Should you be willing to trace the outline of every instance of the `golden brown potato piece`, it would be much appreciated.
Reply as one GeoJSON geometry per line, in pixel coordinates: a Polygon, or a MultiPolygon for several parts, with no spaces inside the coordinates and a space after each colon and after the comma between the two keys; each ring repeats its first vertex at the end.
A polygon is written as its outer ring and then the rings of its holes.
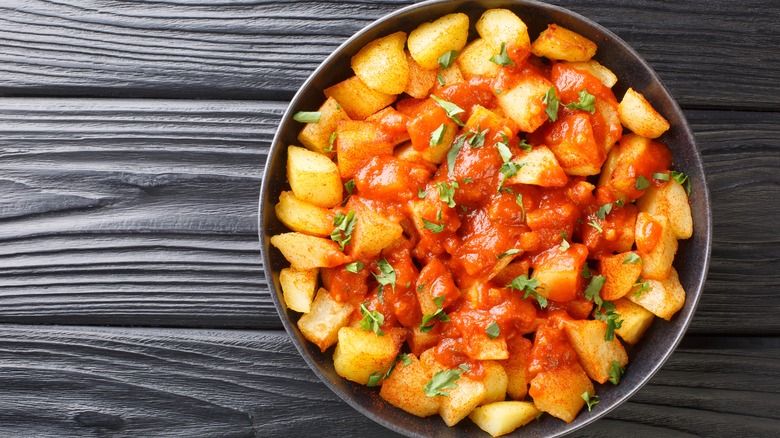
{"type": "Polygon", "coordinates": [[[503,366],[508,378],[507,393],[515,400],[522,400],[526,396],[530,379],[528,372],[528,367],[530,359],[532,345],[531,341],[523,337],[515,337],[508,341],[509,357],[505,360],[500,362],[503,366]]]}
{"type": "Polygon", "coordinates": [[[354,76],[323,90],[325,96],[334,98],[341,106],[350,118],[356,120],[362,120],[393,103],[397,99],[395,95],[388,94],[375,91],[370,88],[360,80],[357,76],[354,76]]]}
{"type": "Polygon", "coordinates": [[[666,320],[670,320],[673,315],[682,308],[685,302],[685,292],[679,280],[677,271],[672,267],[668,278],[660,281],[654,280],[646,280],[650,285],[650,289],[641,293],[639,296],[633,293],[625,296],[631,301],[643,307],[657,316],[666,320]]]}
{"type": "Polygon", "coordinates": [[[417,63],[411,55],[407,51],[406,55],[409,68],[409,82],[404,92],[415,98],[426,98],[436,82],[437,71],[425,69],[417,63]]]}
{"type": "Polygon", "coordinates": [[[333,229],[333,220],[334,216],[332,211],[301,200],[296,197],[292,191],[285,191],[280,194],[279,202],[275,207],[275,211],[278,219],[289,228],[294,231],[306,234],[323,237],[329,236],[333,229]]]}
{"type": "Polygon", "coordinates": [[[577,353],[580,363],[590,378],[600,383],[605,383],[610,377],[609,372],[613,361],[617,361],[621,366],[625,366],[629,360],[625,349],[617,338],[613,338],[610,342],[605,340],[607,326],[605,322],[597,320],[573,321],[566,324],[565,328],[569,341],[577,353]]]}
{"type": "Polygon", "coordinates": [[[613,302],[616,308],[615,313],[619,314],[623,322],[620,328],[615,330],[615,333],[619,335],[625,342],[631,345],[635,345],[640,340],[644,333],[651,325],[655,317],[651,312],[624,297],[613,302]]]}
{"type": "Polygon", "coordinates": [[[342,327],[338,332],[338,342],[333,355],[334,367],[337,373],[347,379],[364,385],[368,383],[369,378],[372,373],[386,373],[398,354],[405,335],[405,330],[401,328],[392,328],[384,331],[384,335],[380,336],[372,331],[366,331],[358,327],[342,327]]]}
{"type": "Polygon", "coordinates": [[[382,398],[394,406],[419,417],[426,417],[438,413],[441,397],[428,397],[423,389],[425,385],[432,377],[435,372],[427,369],[423,363],[413,354],[408,354],[407,358],[412,362],[406,365],[400,360],[390,376],[383,381],[380,392],[382,398]]]}
{"type": "Polygon", "coordinates": [[[579,364],[575,363],[570,366],[563,366],[542,372],[532,379],[530,386],[529,394],[533,399],[537,408],[569,423],[574,420],[577,414],[585,404],[582,394],[586,392],[590,394],[595,394],[594,387],[589,377],[579,364]]]}
{"type": "Polygon", "coordinates": [[[648,213],[640,212],[637,216],[637,221],[635,227],[635,236],[637,247],[637,253],[642,259],[642,269],[641,276],[646,279],[663,280],[668,276],[672,268],[672,263],[678,247],[678,243],[668,219],[662,215],[652,215],[648,213]]]}
{"type": "Polygon", "coordinates": [[[519,126],[521,131],[528,132],[532,132],[539,128],[548,118],[545,112],[547,105],[542,102],[547,91],[553,84],[541,76],[533,75],[528,75],[517,81],[513,88],[509,90],[502,90],[502,93],[497,96],[499,107],[503,110],[507,117],[511,118],[519,126]]]}
{"type": "Polygon", "coordinates": [[[457,63],[460,68],[461,72],[469,76],[478,75],[492,77],[497,75],[501,67],[497,64],[490,61],[491,57],[498,54],[499,49],[485,39],[479,38],[469,43],[463,50],[457,58],[457,63]]]}
{"type": "Polygon", "coordinates": [[[352,305],[345,303],[340,303],[332,299],[326,289],[320,288],[312,304],[310,312],[302,315],[297,324],[303,335],[306,339],[319,347],[322,353],[338,341],[338,335],[339,329],[347,325],[350,317],[353,311],[352,305]]]}
{"type": "Polygon", "coordinates": [[[334,267],[348,262],[350,258],[341,252],[338,245],[331,240],[295,232],[273,235],[270,240],[271,244],[279,249],[292,266],[298,269],[310,269],[322,267],[334,267]]]}
{"type": "Polygon", "coordinates": [[[422,355],[427,350],[437,345],[440,340],[440,334],[431,331],[427,332],[421,332],[418,326],[410,330],[409,338],[407,340],[411,351],[416,355],[422,355]]]}
{"type": "Polygon", "coordinates": [[[385,94],[396,95],[405,91],[409,81],[409,67],[404,49],[407,34],[403,32],[397,32],[390,35],[374,40],[362,48],[351,60],[351,65],[353,70],[363,83],[373,90],[385,94]]]}
{"type": "Polygon", "coordinates": [[[346,209],[355,211],[356,222],[352,237],[351,245],[347,247],[351,256],[355,259],[369,258],[376,256],[384,249],[392,245],[402,237],[403,229],[399,224],[376,212],[371,208],[367,206],[355,196],[350,198],[346,209]]]}
{"type": "Polygon", "coordinates": [[[517,401],[500,401],[476,408],[468,417],[484,431],[495,437],[501,436],[512,432],[536,418],[540,411],[531,402],[517,401]]]}
{"type": "Polygon", "coordinates": [[[600,293],[602,299],[608,301],[612,301],[622,297],[631,291],[635,282],[640,275],[642,270],[642,262],[632,263],[626,263],[626,257],[632,254],[637,255],[633,252],[626,252],[603,258],[600,263],[600,273],[607,279],[600,293]]]}
{"type": "Polygon", "coordinates": [[[675,235],[676,239],[686,239],[691,237],[693,232],[692,214],[685,188],[675,180],[670,178],[668,182],[659,187],[652,185],[646,190],[644,195],[637,200],[637,205],[641,211],[656,215],[663,215],[668,218],[675,235]]]}
{"type": "Polygon", "coordinates": [[[441,397],[440,415],[446,424],[451,427],[459,422],[473,411],[486,396],[487,390],[483,382],[473,380],[466,376],[462,376],[456,381],[457,387],[449,391],[449,397],[441,397]]]}
{"type": "Polygon", "coordinates": [[[670,128],[669,122],[652,107],[642,94],[637,92],[629,87],[618,107],[618,110],[622,124],[633,132],[644,137],[653,139],[659,137],[670,128]]]}
{"type": "Polygon", "coordinates": [[[550,149],[542,145],[535,147],[530,151],[516,159],[524,164],[513,177],[509,178],[508,183],[513,184],[530,184],[545,187],[562,187],[568,183],[568,177],[555,156],[550,149]]]}
{"type": "Polygon", "coordinates": [[[308,149],[332,157],[335,152],[325,152],[331,148],[330,137],[335,132],[340,120],[349,120],[349,116],[334,98],[328,98],[325,102],[319,109],[320,117],[318,123],[308,123],[301,131],[298,136],[298,140],[308,149]]]}
{"type": "Polygon", "coordinates": [[[452,50],[461,51],[466,44],[468,36],[469,24],[468,16],[462,13],[455,13],[446,15],[432,22],[423,23],[410,33],[407,42],[410,54],[420,66],[431,71],[437,69],[439,57],[452,50]]]}
{"type": "Polygon", "coordinates": [[[512,11],[497,8],[486,11],[477,22],[475,26],[477,31],[482,38],[486,40],[493,46],[494,50],[490,56],[498,54],[502,43],[506,43],[507,47],[512,49],[510,52],[521,54],[520,59],[513,59],[513,63],[517,64],[525,60],[531,50],[531,45],[526,24],[516,15],[512,11]]]}
{"type": "Polygon", "coordinates": [[[321,207],[332,207],[341,203],[343,189],[339,169],[327,156],[296,146],[288,146],[287,177],[293,192],[298,199],[321,207]]]}
{"type": "Polygon", "coordinates": [[[577,62],[582,62],[590,60],[596,53],[597,47],[595,43],[579,34],[555,24],[550,24],[546,30],[541,33],[537,39],[533,42],[531,51],[534,55],[554,60],[577,62]]]}
{"type": "Polygon", "coordinates": [[[311,310],[311,306],[317,286],[319,272],[318,268],[310,269],[283,268],[280,273],[279,279],[283,292],[283,298],[287,307],[288,308],[297,312],[307,313],[311,310]]]}
{"type": "Polygon", "coordinates": [[[618,79],[616,75],[611,70],[594,60],[588,60],[590,61],[576,62],[567,62],[568,65],[582,71],[588,72],[589,73],[601,81],[607,88],[612,88],[616,83],[618,79]]]}
{"type": "Polygon", "coordinates": [[[338,126],[336,143],[337,147],[338,165],[341,178],[351,179],[359,168],[370,158],[380,155],[392,155],[394,148],[392,140],[387,137],[376,123],[365,121],[341,121],[338,126]]]}
{"type": "Polygon", "coordinates": [[[485,369],[485,375],[483,382],[487,391],[485,397],[479,404],[482,405],[505,400],[507,391],[508,381],[508,377],[506,372],[503,367],[499,362],[491,360],[483,361],[483,365],[485,369]]]}

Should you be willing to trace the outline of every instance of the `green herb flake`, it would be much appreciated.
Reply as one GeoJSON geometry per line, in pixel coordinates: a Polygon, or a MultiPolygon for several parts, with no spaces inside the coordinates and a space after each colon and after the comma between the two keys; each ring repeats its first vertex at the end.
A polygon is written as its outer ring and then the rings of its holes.
{"type": "Polygon", "coordinates": [[[365,303],[361,303],[360,308],[360,312],[363,316],[363,319],[359,321],[360,327],[365,331],[372,331],[379,336],[384,336],[384,332],[380,328],[384,323],[384,316],[380,312],[376,311],[371,311],[366,307],[365,303]]]}
{"type": "Polygon", "coordinates": [[[670,171],[670,176],[681,185],[683,185],[685,189],[688,196],[690,196],[691,192],[691,184],[690,180],[688,176],[681,172],[674,171],[670,171]]]}
{"type": "Polygon", "coordinates": [[[492,339],[496,339],[500,334],[500,328],[497,323],[498,322],[493,321],[486,329],[485,331],[488,337],[492,340],[492,339]]]}
{"type": "Polygon", "coordinates": [[[633,252],[629,252],[624,259],[623,264],[636,264],[642,261],[640,256],[633,252]]]}
{"type": "Polygon", "coordinates": [[[557,120],[558,116],[558,111],[560,102],[557,96],[555,87],[553,86],[548,89],[543,98],[543,103],[547,105],[545,112],[547,115],[549,120],[553,122],[557,120]]]}
{"type": "Polygon", "coordinates": [[[502,159],[504,163],[509,163],[512,157],[512,153],[508,146],[508,137],[502,133],[502,141],[496,143],[497,148],[502,159]]]}
{"type": "Polygon", "coordinates": [[[564,252],[568,250],[571,246],[567,239],[568,239],[568,235],[564,232],[560,233],[562,237],[562,240],[560,245],[558,249],[560,252],[564,252]]]}
{"type": "Polygon", "coordinates": [[[383,379],[384,377],[384,373],[379,372],[375,372],[370,375],[367,384],[366,382],[366,386],[370,387],[374,387],[378,385],[383,379]]]}
{"type": "MultiPolygon", "coordinates": [[[[394,290],[396,283],[396,273],[393,267],[384,258],[378,261],[379,274],[375,273],[372,273],[375,278],[380,284],[383,287],[389,285],[394,290]]],[[[380,290],[381,293],[381,287],[380,290]]]]}
{"type": "Polygon", "coordinates": [[[349,195],[353,194],[353,193],[355,189],[355,183],[354,179],[350,179],[350,180],[345,183],[344,182],[344,187],[347,192],[349,195]]]}
{"type": "Polygon", "coordinates": [[[607,326],[607,330],[605,334],[605,341],[612,341],[614,338],[614,331],[621,328],[624,321],[620,319],[621,315],[615,312],[616,306],[611,302],[605,301],[601,307],[604,311],[604,313],[598,310],[594,311],[594,319],[606,322],[607,326]]]}
{"type": "Polygon", "coordinates": [[[519,249],[510,249],[503,253],[498,255],[496,258],[499,259],[503,258],[508,256],[517,254],[521,252],[519,249]]]}
{"type": "Polygon", "coordinates": [[[595,275],[597,276],[592,276],[591,280],[584,293],[586,299],[594,302],[597,306],[597,310],[600,310],[603,304],[603,300],[600,296],[600,292],[604,285],[606,281],[605,277],[601,275],[595,275]]]}
{"type": "Polygon", "coordinates": [[[526,152],[530,152],[532,149],[532,145],[527,142],[526,139],[521,139],[519,143],[519,146],[526,152]]]}
{"type": "Polygon", "coordinates": [[[466,111],[452,103],[441,99],[434,95],[430,95],[445,112],[448,116],[460,126],[465,126],[465,125],[456,114],[464,113],[466,111]]]}
{"type": "Polygon", "coordinates": [[[440,182],[436,184],[436,186],[439,192],[439,199],[447,204],[449,208],[454,208],[456,205],[454,198],[455,190],[459,188],[459,185],[457,181],[454,181],[450,184],[444,182],[440,182]]]}
{"type": "Polygon", "coordinates": [[[609,204],[605,204],[599,207],[598,211],[597,212],[597,217],[600,219],[605,220],[607,214],[609,214],[612,210],[613,206],[610,202],[609,204]]]}
{"type": "Polygon", "coordinates": [[[464,180],[462,180],[464,184],[471,183],[475,182],[474,181],[472,178],[468,177],[464,178],[462,179],[464,180]]]}
{"type": "Polygon", "coordinates": [[[538,294],[536,290],[540,285],[539,281],[534,278],[530,279],[524,274],[512,280],[512,281],[506,286],[524,293],[523,299],[527,299],[529,296],[533,296],[537,301],[541,308],[545,308],[548,303],[546,298],[538,294]]]}
{"type": "Polygon", "coordinates": [[[667,173],[661,172],[655,172],[657,173],[653,173],[652,178],[656,180],[663,181],[669,181],[671,176],[667,173]]]}
{"type": "Polygon", "coordinates": [[[485,136],[489,131],[489,129],[485,129],[479,132],[479,126],[477,132],[474,133],[468,138],[467,143],[473,148],[478,148],[484,145],[485,140],[485,136]]]}
{"type": "Polygon", "coordinates": [[[405,353],[401,353],[397,359],[401,361],[404,367],[405,367],[412,364],[413,362],[412,358],[408,356],[409,355],[405,353]]]}
{"type": "Polygon", "coordinates": [[[418,189],[418,193],[417,194],[418,198],[423,199],[428,196],[428,192],[422,189],[418,189]]]}
{"type": "Polygon", "coordinates": [[[454,143],[450,149],[447,154],[447,160],[449,173],[453,175],[456,160],[458,155],[466,140],[466,137],[463,135],[459,135],[456,139],[454,143]]]}
{"type": "Polygon", "coordinates": [[[510,66],[515,66],[514,62],[510,58],[507,53],[506,47],[506,43],[502,42],[500,50],[500,54],[494,55],[489,60],[494,63],[503,67],[510,66]]]}
{"type": "Polygon", "coordinates": [[[441,55],[438,59],[438,63],[441,69],[445,70],[451,67],[460,53],[456,50],[451,50],[441,55]]]}
{"type": "Polygon", "coordinates": [[[336,151],[334,147],[336,138],[338,133],[335,130],[330,136],[329,138],[328,145],[323,151],[325,153],[335,153],[336,151]]]}
{"type": "Polygon", "coordinates": [[[592,276],[592,274],[588,265],[587,263],[588,262],[584,263],[582,268],[581,271],[581,276],[586,279],[590,279],[592,276]]]}
{"type": "Polygon", "coordinates": [[[615,202],[615,206],[619,207],[623,207],[625,204],[625,202],[621,199],[620,199],[615,202]]]}
{"type": "Polygon", "coordinates": [[[424,217],[423,220],[424,228],[436,234],[441,232],[445,229],[445,225],[442,221],[442,209],[440,208],[437,214],[437,218],[438,224],[427,220],[424,217]]]}
{"type": "Polygon", "coordinates": [[[425,394],[429,397],[443,396],[448,397],[448,393],[443,391],[447,389],[453,389],[459,386],[455,383],[461,376],[464,370],[460,369],[453,369],[449,370],[439,370],[423,387],[425,394]]]}
{"type": "Polygon", "coordinates": [[[603,233],[603,230],[601,226],[594,220],[592,220],[592,221],[588,223],[588,225],[595,229],[597,232],[602,233],[603,233]]]}
{"type": "Polygon", "coordinates": [[[443,87],[444,86],[446,85],[445,80],[442,74],[440,73],[437,74],[437,79],[439,86],[443,87]]]}
{"type": "Polygon", "coordinates": [[[355,261],[355,262],[348,263],[345,268],[346,271],[353,273],[357,273],[363,269],[364,265],[363,263],[359,261],[355,261]]]}
{"type": "Polygon", "coordinates": [[[641,276],[633,286],[636,290],[632,293],[635,298],[639,298],[645,292],[651,289],[651,285],[649,281],[642,281],[641,276]]]}
{"type": "Polygon", "coordinates": [[[567,108],[575,110],[581,110],[589,112],[591,114],[595,114],[595,96],[591,94],[586,90],[582,89],[579,93],[579,101],[575,103],[565,104],[567,108]]]}
{"type": "Polygon", "coordinates": [[[345,247],[350,243],[356,222],[355,212],[351,210],[346,216],[342,213],[337,214],[334,219],[334,227],[335,227],[330,236],[333,241],[339,244],[341,251],[344,251],[345,247]]]}
{"type": "Polygon", "coordinates": [[[641,175],[639,175],[636,180],[635,187],[638,190],[644,190],[650,187],[650,182],[648,179],[641,175]]]}
{"type": "Polygon", "coordinates": [[[448,322],[451,320],[448,316],[443,310],[443,302],[446,296],[441,296],[433,297],[432,301],[437,305],[437,310],[432,314],[427,314],[423,316],[421,324],[419,330],[423,333],[429,332],[433,329],[435,325],[431,320],[437,319],[441,322],[448,322]]]}
{"type": "Polygon", "coordinates": [[[613,360],[610,365],[609,376],[610,376],[609,381],[615,385],[619,384],[620,380],[622,376],[625,372],[625,368],[620,366],[620,362],[613,360]]]}
{"type": "Polygon", "coordinates": [[[430,145],[431,147],[440,145],[446,132],[446,124],[442,123],[436,130],[432,132],[430,139],[430,145]]]}
{"type": "Polygon", "coordinates": [[[581,396],[585,401],[587,405],[589,413],[591,411],[593,406],[599,403],[597,394],[591,395],[586,390],[581,396]]]}
{"type": "Polygon", "coordinates": [[[293,117],[294,120],[301,123],[318,123],[321,116],[321,112],[312,112],[298,111],[293,117]]]}
{"type": "Polygon", "coordinates": [[[504,176],[499,186],[498,191],[500,192],[507,180],[518,173],[518,171],[526,164],[523,162],[505,162],[500,169],[500,173],[504,176]]]}

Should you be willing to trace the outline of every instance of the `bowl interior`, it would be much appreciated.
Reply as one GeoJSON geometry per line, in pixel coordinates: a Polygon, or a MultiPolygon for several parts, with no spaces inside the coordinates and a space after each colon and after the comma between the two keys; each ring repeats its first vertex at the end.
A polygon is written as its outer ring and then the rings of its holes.
{"type": "Polygon", "coordinates": [[[527,23],[532,41],[549,23],[556,23],[581,34],[597,43],[598,49],[595,59],[611,69],[620,79],[612,89],[619,100],[629,86],[639,91],[669,120],[672,128],[659,139],[670,147],[675,157],[675,169],[689,175],[692,183],[691,205],[694,223],[694,237],[680,243],[675,265],[687,294],[685,307],[669,322],[657,318],[640,343],[629,351],[629,366],[619,385],[595,385],[601,402],[590,412],[582,411],[570,425],[546,415],[541,420],[522,427],[509,436],[528,437],[557,436],[574,431],[602,416],[636,392],[661,366],[677,345],[689,324],[701,294],[709,262],[711,231],[710,203],[700,154],[682,111],[649,66],[624,42],[611,32],[590,20],[562,8],[532,1],[483,0],[442,1],[438,0],[421,3],[402,9],[375,22],[352,37],[336,50],[310,77],[292,100],[273,141],[264,173],[260,202],[259,229],[264,266],[274,301],[283,323],[299,351],[318,376],[337,394],[356,409],[386,427],[409,436],[463,437],[484,434],[468,420],[451,429],[438,418],[418,418],[393,407],[379,398],[377,390],[352,383],[338,376],[333,368],[332,349],[324,353],[303,338],[295,323],[300,315],[285,308],[279,283],[279,271],[289,265],[279,251],[269,245],[269,237],[288,230],[277,220],[273,208],[281,192],[289,187],[286,181],[286,146],[298,143],[296,137],[302,126],[291,118],[296,111],[315,111],[324,100],[323,89],[351,76],[350,59],[359,49],[372,40],[399,30],[409,32],[421,23],[434,20],[449,13],[462,12],[470,16],[472,32],[471,39],[477,36],[472,26],[485,10],[500,7],[512,10],[527,23]]]}

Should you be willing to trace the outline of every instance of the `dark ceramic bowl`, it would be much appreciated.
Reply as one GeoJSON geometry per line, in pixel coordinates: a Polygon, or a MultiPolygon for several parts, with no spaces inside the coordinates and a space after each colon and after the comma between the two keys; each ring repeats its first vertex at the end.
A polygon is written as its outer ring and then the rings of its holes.
{"type": "Polygon", "coordinates": [[[296,137],[302,126],[291,117],[295,112],[316,110],[324,100],[323,89],[351,76],[350,57],[371,40],[399,30],[409,32],[421,23],[434,20],[449,13],[462,12],[470,16],[472,34],[469,39],[476,37],[473,25],[485,10],[500,7],[512,10],[527,23],[532,41],[550,23],[556,23],[581,34],[598,44],[596,59],[618,75],[619,81],[613,88],[616,96],[621,97],[629,86],[643,93],[659,112],[669,120],[672,128],[660,138],[674,153],[676,169],[689,175],[692,182],[691,204],[694,223],[693,238],[680,242],[675,264],[688,297],[683,309],[668,322],[657,318],[640,343],[629,352],[630,360],[626,373],[619,385],[606,384],[595,387],[601,402],[590,412],[584,409],[570,425],[548,415],[517,430],[510,436],[521,437],[559,436],[576,430],[603,416],[631,397],[659,370],[678,344],[689,325],[702,292],[709,261],[711,242],[711,209],[701,157],[682,111],[651,68],[632,48],[610,31],[586,18],[562,8],[533,1],[486,0],[480,1],[456,0],[437,0],[412,5],[382,18],[362,30],[345,42],[317,68],[294,97],[280,123],[270,151],[264,173],[259,210],[259,226],[264,264],[273,299],[285,327],[303,357],[322,381],[344,400],[367,417],[396,432],[415,437],[431,436],[444,437],[488,436],[467,419],[451,429],[438,417],[418,418],[393,407],[380,398],[376,389],[352,383],[338,376],[334,370],[331,349],[324,354],[315,346],[304,339],[296,325],[299,315],[285,308],[279,283],[279,271],[289,265],[279,251],[269,245],[271,235],[287,231],[275,216],[273,207],[286,187],[286,147],[298,143],[296,137]]]}

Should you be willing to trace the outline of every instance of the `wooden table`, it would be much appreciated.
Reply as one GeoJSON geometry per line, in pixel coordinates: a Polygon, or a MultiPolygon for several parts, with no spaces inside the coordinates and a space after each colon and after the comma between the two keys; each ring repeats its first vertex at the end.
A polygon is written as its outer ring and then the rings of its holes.
{"type": "MultiPolygon", "coordinates": [[[[338,400],[309,370],[283,331],[269,294],[259,252],[256,209],[263,165],[276,124],[295,90],[324,57],[350,35],[373,20],[411,2],[394,0],[327,2],[257,0],[129,1],[101,0],[5,0],[0,3],[0,377],[0,436],[179,436],[183,437],[306,436],[389,436],[393,435],[338,400]]],[[[780,203],[780,3],[770,0],[712,0],[705,3],[557,0],[553,2],[590,17],[624,38],[651,63],[688,115],[704,158],[714,205],[714,245],[708,283],[687,337],[660,373],[630,401],[581,432],[579,436],[780,436],[780,242],[777,231],[780,203]]]]}

